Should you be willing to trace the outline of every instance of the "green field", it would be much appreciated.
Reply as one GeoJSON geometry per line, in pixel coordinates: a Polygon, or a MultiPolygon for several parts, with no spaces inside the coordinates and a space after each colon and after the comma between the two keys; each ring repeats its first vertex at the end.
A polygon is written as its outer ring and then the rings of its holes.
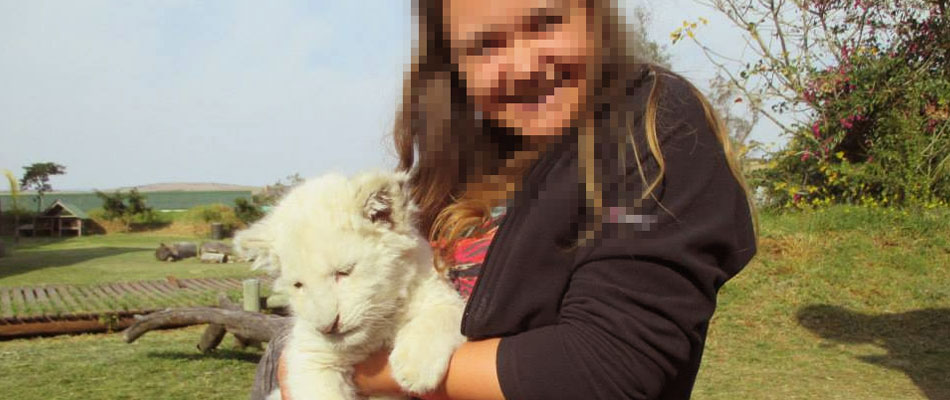
{"type": "Polygon", "coordinates": [[[201,242],[201,239],[191,236],[157,236],[146,233],[94,235],[77,238],[21,238],[20,243],[13,247],[11,237],[2,238],[7,246],[7,256],[0,259],[0,286],[17,286],[51,284],[87,284],[107,282],[164,279],[170,275],[180,278],[243,277],[258,275],[250,270],[249,265],[245,263],[215,264],[202,264],[195,258],[174,262],[158,262],[153,253],[160,243],[171,243],[179,241],[201,242]]]}
{"type": "MultiPolygon", "coordinates": [[[[901,211],[837,207],[825,211],[762,215],[760,253],[747,269],[723,288],[710,331],[703,363],[693,399],[950,399],[950,210],[901,211]]],[[[258,351],[223,351],[211,357],[200,356],[195,348],[201,329],[149,333],[132,346],[122,343],[116,334],[49,338],[0,342],[0,393],[13,393],[19,399],[73,398],[92,399],[244,398],[250,386],[258,351]]],[[[57,279],[87,279],[81,271],[55,273],[58,268],[41,268],[0,279],[44,280],[44,270],[57,279]]],[[[110,237],[117,248],[124,239],[135,248],[136,235],[110,237]]],[[[134,251],[105,257],[131,257],[134,251]]],[[[132,274],[141,278],[149,274],[142,270],[132,274]]],[[[184,264],[169,268],[191,268],[184,264]]]]}
{"type": "Polygon", "coordinates": [[[694,398],[703,399],[950,399],[950,210],[903,211],[837,207],[825,211],[763,216],[760,253],[746,270],[722,289],[718,310],[710,329],[706,353],[694,398]]]}
{"type": "Polygon", "coordinates": [[[261,352],[255,349],[233,350],[229,338],[216,353],[209,356],[200,355],[195,348],[203,327],[150,333],[133,344],[125,344],[117,334],[46,338],[0,342],[0,392],[3,399],[77,399],[245,399],[253,381],[254,369],[261,352]]]}

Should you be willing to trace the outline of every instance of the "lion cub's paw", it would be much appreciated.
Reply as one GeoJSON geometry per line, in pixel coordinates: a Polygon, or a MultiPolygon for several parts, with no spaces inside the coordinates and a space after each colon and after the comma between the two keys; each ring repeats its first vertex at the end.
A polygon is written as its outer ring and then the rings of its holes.
{"type": "Polygon", "coordinates": [[[394,346],[389,358],[389,362],[392,369],[392,376],[403,389],[411,393],[420,394],[429,392],[437,388],[443,379],[452,355],[457,347],[465,339],[455,331],[432,333],[404,332],[397,336],[394,346]]]}

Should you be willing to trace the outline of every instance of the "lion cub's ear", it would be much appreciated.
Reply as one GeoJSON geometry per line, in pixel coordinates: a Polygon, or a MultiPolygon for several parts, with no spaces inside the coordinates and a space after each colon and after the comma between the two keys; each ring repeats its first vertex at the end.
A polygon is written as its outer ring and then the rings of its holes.
{"type": "Polygon", "coordinates": [[[392,228],[405,223],[405,211],[408,200],[408,175],[401,173],[368,173],[356,178],[360,185],[360,194],[366,198],[363,204],[363,216],[372,223],[392,228]]]}
{"type": "Polygon", "coordinates": [[[267,217],[255,223],[248,228],[237,232],[233,241],[233,247],[236,253],[242,257],[253,261],[252,268],[256,270],[261,269],[273,273],[277,271],[278,267],[273,250],[274,232],[271,221],[267,217]]]}
{"type": "Polygon", "coordinates": [[[393,201],[392,196],[386,188],[384,188],[370,194],[364,205],[363,212],[364,217],[374,224],[381,224],[390,226],[394,225],[393,214],[393,201]]]}

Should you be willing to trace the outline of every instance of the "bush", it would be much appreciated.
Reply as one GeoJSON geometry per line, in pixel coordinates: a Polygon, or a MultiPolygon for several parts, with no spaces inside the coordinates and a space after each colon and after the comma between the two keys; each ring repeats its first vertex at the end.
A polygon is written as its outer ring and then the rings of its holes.
{"type": "Polygon", "coordinates": [[[102,209],[95,215],[99,218],[109,221],[120,221],[126,225],[137,224],[150,224],[158,222],[158,217],[151,207],[146,206],[146,198],[135,189],[133,189],[127,194],[120,191],[116,191],[110,194],[99,191],[95,191],[96,196],[100,198],[103,202],[102,209]]]}
{"type": "Polygon", "coordinates": [[[211,223],[221,223],[226,231],[233,231],[244,227],[245,223],[238,217],[233,208],[225,204],[214,204],[197,206],[187,210],[181,218],[181,222],[195,224],[195,234],[205,234],[209,231],[211,223]]]}
{"type": "Polygon", "coordinates": [[[245,225],[249,225],[262,218],[264,214],[261,207],[245,198],[236,198],[235,201],[234,211],[238,219],[240,219],[245,225]]]}
{"type": "Polygon", "coordinates": [[[772,206],[793,207],[838,203],[868,205],[918,205],[931,207],[950,204],[950,22],[945,14],[937,9],[902,8],[894,3],[861,3],[871,21],[872,32],[880,32],[879,36],[868,34],[862,41],[844,42],[836,65],[809,71],[801,95],[814,111],[812,125],[802,127],[783,150],[771,155],[769,165],[754,174],[753,183],[765,189],[772,206]]]}

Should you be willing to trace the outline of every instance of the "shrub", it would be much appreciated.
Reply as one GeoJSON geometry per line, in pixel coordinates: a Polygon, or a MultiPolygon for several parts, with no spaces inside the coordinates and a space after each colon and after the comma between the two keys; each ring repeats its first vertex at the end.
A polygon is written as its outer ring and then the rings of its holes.
{"type": "Polygon", "coordinates": [[[135,188],[127,193],[120,191],[116,191],[111,194],[96,190],[95,193],[103,202],[102,208],[94,210],[95,214],[90,214],[91,218],[121,224],[127,231],[133,227],[148,228],[156,225],[168,223],[166,219],[159,216],[152,208],[147,206],[145,197],[139,193],[135,188]]]}
{"type": "Polygon", "coordinates": [[[245,226],[244,222],[238,217],[233,208],[225,204],[213,204],[197,206],[187,210],[181,218],[182,222],[194,224],[194,229],[196,234],[205,234],[209,231],[211,223],[221,223],[226,231],[233,231],[245,226]]]}
{"type": "Polygon", "coordinates": [[[771,155],[767,168],[757,171],[753,180],[767,191],[772,205],[786,207],[840,203],[877,206],[890,204],[934,206],[950,204],[950,24],[943,10],[907,7],[889,3],[857,2],[869,20],[869,35],[843,43],[835,65],[809,71],[800,95],[812,109],[812,124],[800,127],[785,149],[771,155]]]}
{"type": "Polygon", "coordinates": [[[240,219],[245,225],[249,225],[262,218],[264,214],[261,207],[245,198],[236,198],[235,201],[234,211],[238,219],[240,219]]]}

